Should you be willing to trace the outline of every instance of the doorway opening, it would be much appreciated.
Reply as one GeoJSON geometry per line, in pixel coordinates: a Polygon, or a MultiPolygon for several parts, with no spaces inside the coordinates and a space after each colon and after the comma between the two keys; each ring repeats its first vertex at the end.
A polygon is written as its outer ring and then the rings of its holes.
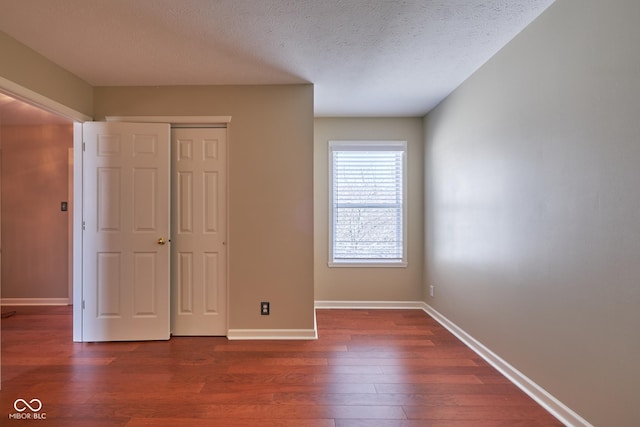
{"type": "Polygon", "coordinates": [[[49,112],[6,94],[0,93],[0,255],[0,294],[3,306],[38,305],[66,305],[72,303],[73,239],[73,121],[69,119],[49,112]]]}

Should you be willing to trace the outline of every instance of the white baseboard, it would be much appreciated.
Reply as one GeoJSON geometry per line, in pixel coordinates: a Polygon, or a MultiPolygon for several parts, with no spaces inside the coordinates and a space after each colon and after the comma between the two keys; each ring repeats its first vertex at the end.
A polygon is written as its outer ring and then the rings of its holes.
{"type": "Polygon", "coordinates": [[[5,306],[26,306],[49,305],[70,305],[71,303],[70,299],[66,298],[2,298],[0,301],[0,305],[5,306]]]}
{"type": "Polygon", "coordinates": [[[513,383],[560,421],[567,426],[594,427],[583,418],[511,365],[490,350],[481,343],[426,303],[422,303],[423,310],[443,326],[513,383]]]}
{"type": "Polygon", "coordinates": [[[317,329],[229,329],[226,337],[230,340],[313,340],[317,339],[317,329]]]}
{"type": "Polygon", "coordinates": [[[318,309],[423,309],[425,304],[420,301],[315,301],[315,308],[318,309]]]}

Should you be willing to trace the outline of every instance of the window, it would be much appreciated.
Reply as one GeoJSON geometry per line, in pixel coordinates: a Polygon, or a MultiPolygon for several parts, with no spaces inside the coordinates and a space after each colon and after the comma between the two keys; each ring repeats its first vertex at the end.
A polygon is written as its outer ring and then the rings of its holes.
{"type": "Polygon", "coordinates": [[[406,266],[406,216],[405,212],[406,174],[406,141],[329,141],[330,222],[329,266],[406,266]]]}

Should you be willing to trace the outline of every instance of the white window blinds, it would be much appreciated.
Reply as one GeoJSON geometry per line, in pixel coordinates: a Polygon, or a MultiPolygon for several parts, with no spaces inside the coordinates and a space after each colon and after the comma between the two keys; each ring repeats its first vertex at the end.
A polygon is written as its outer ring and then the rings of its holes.
{"type": "Polygon", "coordinates": [[[331,263],[403,263],[405,259],[405,172],[406,142],[402,141],[394,142],[385,141],[377,142],[333,141],[330,144],[331,205],[331,263]]]}

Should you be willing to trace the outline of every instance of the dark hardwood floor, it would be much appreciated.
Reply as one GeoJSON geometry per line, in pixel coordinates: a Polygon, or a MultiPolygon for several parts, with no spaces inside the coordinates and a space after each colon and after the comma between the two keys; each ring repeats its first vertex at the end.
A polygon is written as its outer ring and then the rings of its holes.
{"type": "MultiPolygon", "coordinates": [[[[487,427],[492,426],[562,426],[559,422],[423,312],[418,310],[317,310],[318,341],[229,341],[225,338],[197,337],[175,337],[165,342],[73,343],[71,336],[71,307],[3,307],[2,312],[17,311],[15,316],[2,319],[2,389],[0,393],[0,426],[38,425],[43,427],[152,426],[169,427],[192,426],[326,427],[393,426],[487,427]],[[15,399],[39,399],[43,405],[38,413],[47,419],[16,419],[15,399]]],[[[21,401],[17,403],[23,414],[32,413],[21,401]]]]}

